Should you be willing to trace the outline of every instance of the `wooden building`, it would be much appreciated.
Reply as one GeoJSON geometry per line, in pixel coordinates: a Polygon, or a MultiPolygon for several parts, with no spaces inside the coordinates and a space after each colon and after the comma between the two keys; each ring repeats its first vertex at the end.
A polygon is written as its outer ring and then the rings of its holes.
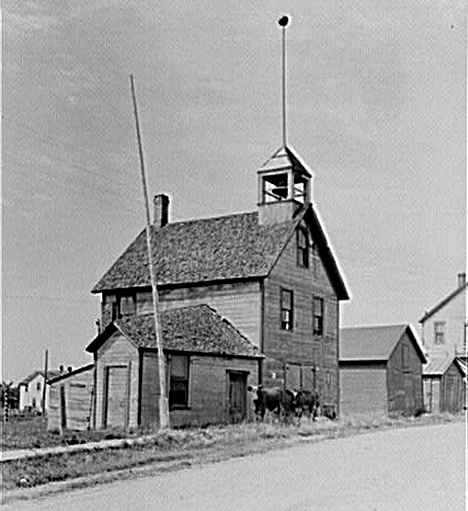
{"type": "MultiPolygon", "coordinates": [[[[175,308],[206,304],[231,323],[266,356],[258,377],[265,385],[278,384],[278,379],[299,387],[315,387],[320,390],[326,402],[337,410],[338,404],[338,363],[339,303],[349,298],[343,276],[315,206],[311,202],[311,172],[290,147],[281,147],[258,169],[258,209],[254,212],[173,223],[169,222],[169,196],[157,195],[154,201],[153,247],[161,311],[167,311],[175,308]]],[[[105,329],[113,322],[141,316],[152,311],[152,301],[145,234],[143,230],[95,286],[93,292],[102,294],[102,324],[105,329]]],[[[211,384],[208,373],[204,384],[208,389],[211,384]]],[[[96,364],[101,367],[98,349],[96,364]]],[[[152,384],[157,385],[157,377],[152,384]]]]}
{"type": "MultiPolygon", "coordinates": [[[[171,426],[205,425],[212,423],[244,421],[252,418],[252,408],[247,401],[247,386],[258,381],[259,368],[262,358],[257,348],[232,325],[207,305],[198,305],[169,310],[161,314],[163,345],[168,370],[167,381],[171,426]]],[[[87,347],[87,351],[94,353],[96,386],[93,428],[146,426],[157,423],[159,416],[158,362],[153,314],[123,317],[114,321],[87,347]]]]}
{"type": "Polygon", "coordinates": [[[45,404],[45,410],[47,411],[49,404],[49,388],[48,381],[59,373],[55,371],[48,371],[46,380],[43,370],[36,370],[25,378],[18,384],[19,390],[19,411],[43,413],[45,404]]]}
{"type": "Polygon", "coordinates": [[[47,417],[47,429],[51,431],[63,431],[64,429],[79,430],[87,430],[91,428],[91,420],[93,409],[94,369],[94,364],[90,364],[80,368],[66,372],[57,376],[49,381],[50,391],[50,402],[47,417]]]}
{"type": "Polygon", "coordinates": [[[429,357],[433,356],[439,359],[444,358],[447,353],[452,354],[460,358],[466,366],[467,348],[468,309],[467,306],[467,291],[468,285],[465,272],[458,274],[457,287],[441,299],[437,304],[427,311],[419,321],[421,325],[421,335],[424,348],[429,357]]]}
{"type": "Polygon", "coordinates": [[[346,415],[363,414],[381,414],[398,413],[413,414],[423,410],[422,380],[422,364],[426,362],[417,334],[410,325],[391,325],[389,326],[378,326],[347,328],[341,330],[340,339],[340,393],[341,413],[346,415]]]}
{"type": "Polygon", "coordinates": [[[453,354],[444,356],[434,356],[423,367],[424,403],[426,412],[445,412],[456,413],[462,410],[466,404],[466,385],[465,380],[466,376],[461,363],[453,354]]]}

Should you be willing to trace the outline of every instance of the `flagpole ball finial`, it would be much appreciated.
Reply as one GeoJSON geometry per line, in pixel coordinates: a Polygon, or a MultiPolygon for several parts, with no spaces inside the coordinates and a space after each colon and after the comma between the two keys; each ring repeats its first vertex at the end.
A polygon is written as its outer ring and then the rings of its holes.
{"type": "Polygon", "coordinates": [[[289,17],[287,16],[283,16],[278,20],[278,24],[283,28],[287,26],[289,22],[289,17]]]}

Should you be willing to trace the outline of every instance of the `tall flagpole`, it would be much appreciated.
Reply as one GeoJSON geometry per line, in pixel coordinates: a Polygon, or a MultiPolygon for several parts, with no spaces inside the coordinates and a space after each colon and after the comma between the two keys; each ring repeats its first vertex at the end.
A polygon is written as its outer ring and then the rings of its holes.
{"type": "Polygon", "coordinates": [[[283,16],[278,20],[278,24],[282,27],[282,115],[282,123],[283,145],[285,147],[287,146],[286,131],[286,27],[289,22],[289,16],[283,16]]]}
{"type": "Polygon", "coordinates": [[[136,126],[142,180],[146,214],[146,234],[148,258],[152,291],[155,334],[158,357],[159,379],[160,394],[159,401],[159,429],[165,429],[169,428],[169,412],[168,401],[166,391],[166,370],[162,342],[162,333],[159,315],[159,303],[156,278],[155,279],[154,265],[151,242],[151,224],[149,202],[147,188],[142,145],[138,116],[135,88],[133,75],[130,75],[130,79],[136,126]]]}

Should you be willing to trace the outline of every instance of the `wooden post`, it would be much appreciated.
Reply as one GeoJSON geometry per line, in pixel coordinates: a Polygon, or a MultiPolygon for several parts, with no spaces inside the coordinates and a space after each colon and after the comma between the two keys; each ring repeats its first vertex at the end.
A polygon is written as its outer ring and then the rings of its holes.
{"type": "Polygon", "coordinates": [[[160,429],[165,429],[169,427],[169,412],[168,401],[166,391],[166,372],[162,339],[162,332],[159,317],[159,304],[157,286],[157,281],[155,275],[151,239],[151,225],[150,212],[145,173],[142,144],[139,123],[134,82],[133,75],[130,75],[131,89],[135,116],[137,137],[140,161],[143,191],[146,213],[146,235],[148,258],[153,300],[153,310],[155,333],[158,359],[160,396],[159,401],[159,425],[160,429]]]}
{"type": "Polygon", "coordinates": [[[44,384],[43,389],[42,404],[42,408],[43,414],[46,414],[46,397],[47,383],[48,363],[48,351],[46,348],[45,353],[44,374],[44,384]]]}

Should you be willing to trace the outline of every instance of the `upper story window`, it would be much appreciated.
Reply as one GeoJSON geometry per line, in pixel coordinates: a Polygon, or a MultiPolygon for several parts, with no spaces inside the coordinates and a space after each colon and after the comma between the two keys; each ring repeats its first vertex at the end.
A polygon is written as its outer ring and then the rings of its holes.
{"type": "Polygon", "coordinates": [[[29,390],[29,385],[27,384],[24,385],[25,391],[26,392],[30,391],[29,390]]]}
{"type": "Polygon", "coordinates": [[[309,245],[307,231],[303,228],[299,228],[297,231],[297,265],[306,268],[310,267],[309,266],[309,245]]]}
{"type": "Polygon", "coordinates": [[[39,382],[37,382],[36,386],[36,390],[39,391],[41,390],[41,383],[39,382]]]}
{"type": "Polygon", "coordinates": [[[284,289],[281,289],[281,328],[289,331],[293,330],[293,291],[284,289]]]}
{"type": "Polygon", "coordinates": [[[410,353],[409,346],[405,341],[402,346],[402,365],[403,369],[409,369],[410,367],[410,353]]]}
{"type": "Polygon", "coordinates": [[[169,389],[169,404],[170,408],[184,407],[188,407],[189,381],[189,357],[180,355],[171,355],[169,361],[170,382],[169,389]]]}
{"type": "Polygon", "coordinates": [[[322,298],[314,297],[313,306],[313,335],[323,335],[324,319],[324,302],[322,298]]]}
{"type": "Polygon", "coordinates": [[[123,316],[132,315],[136,314],[136,292],[130,292],[125,294],[113,295],[108,295],[106,299],[111,305],[111,320],[113,321],[123,316]]]}
{"type": "Polygon", "coordinates": [[[437,344],[444,344],[445,340],[445,322],[436,321],[434,324],[434,343],[437,344]]]}

